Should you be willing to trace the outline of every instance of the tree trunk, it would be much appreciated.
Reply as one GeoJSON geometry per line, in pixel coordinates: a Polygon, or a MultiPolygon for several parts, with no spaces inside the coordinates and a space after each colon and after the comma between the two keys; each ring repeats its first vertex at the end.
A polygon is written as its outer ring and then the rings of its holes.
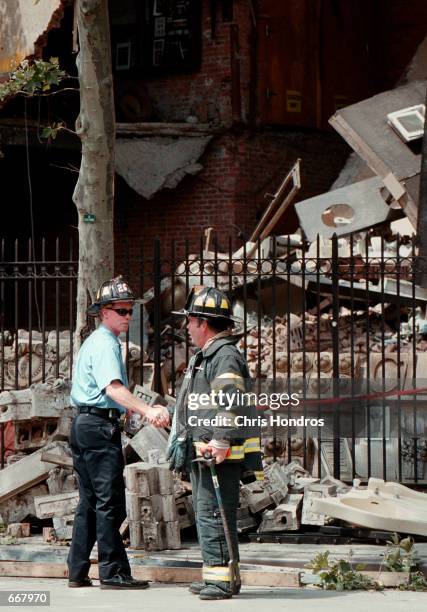
{"type": "Polygon", "coordinates": [[[80,85],[80,112],[76,122],[76,129],[82,143],[82,157],[78,181],[72,198],[78,211],[79,251],[76,333],[75,351],[81,345],[81,333],[86,324],[86,311],[88,299],[93,300],[97,289],[102,282],[112,277],[114,269],[113,211],[114,187],[114,150],[115,130],[114,107],[108,9],[108,0],[77,0],[77,19],[79,39],[79,53],[76,60],[80,85]]]}

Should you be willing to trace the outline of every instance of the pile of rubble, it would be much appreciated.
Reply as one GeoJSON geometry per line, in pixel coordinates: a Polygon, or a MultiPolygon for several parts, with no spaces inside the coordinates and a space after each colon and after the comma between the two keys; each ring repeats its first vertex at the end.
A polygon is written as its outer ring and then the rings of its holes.
{"type": "MultiPolygon", "coordinates": [[[[68,440],[71,429],[72,410],[69,406],[70,382],[59,380],[52,384],[36,384],[26,390],[0,392],[0,422],[15,424],[15,453],[7,457],[7,466],[0,473],[0,515],[11,537],[30,535],[26,522],[37,519],[43,527],[46,541],[68,541],[72,536],[73,517],[79,498],[76,478],[72,470],[72,458],[68,440]]],[[[165,455],[168,437],[166,431],[152,426],[136,414],[126,421],[122,437],[123,448],[128,464],[125,469],[127,520],[122,527],[123,535],[128,531],[131,546],[148,550],[176,549],[181,547],[180,531],[195,524],[190,484],[171,473],[165,461],[165,455]]],[[[312,485],[323,487],[324,483],[311,477],[297,460],[283,466],[283,453],[276,464],[268,456],[270,449],[267,439],[265,445],[266,478],[264,482],[255,482],[242,485],[240,499],[239,532],[260,531],[297,530],[301,524],[301,507],[303,524],[315,524],[307,506],[313,492],[312,485]]],[[[136,386],[134,393],[152,405],[161,403],[167,405],[174,401],[172,397],[164,398],[147,387],[136,386]]]]}
{"type": "MultiPolygon", "coordinates": [[[[0,471],[0,517],[7,526],[8,539],[30,535],[30,522],[42,526],[45,540],[49,542],[66,542],[71,539],[75,512],[79,499],[76,477],[72,469],[72,457],[68,441],[71,429],[72,411],[69,405],[70,382],[59,380],[52,384],[36,384],[26,390],[0,392],[0,423],[14,423],[15,433],[15,453],[8,457],[6,467],[0,471]]],[[[299,530],[305,526],[322,526],[334,521],[325,513],[319,512],[316,500],[331,500],[347,493],[351,487],[331,477],[333,449],[331,441],[323,440],[320,448],[316,438],[276,440],[266,431],[262,438],[264,454],[265,480],[241,484],[238,517],[238,533],[271,534],[299,530]],[[318,473],[327,475],[321,479],[311,476],[318,473]],[[302,467],[304,455],[308,470],[302,467]],[[292,461],[286,462],[286,456],[292,456],[292,461]],[[276,450],[277,461],[272,457],[276,450]]],[[[136,414],[126,421],[122,437],[123,452],[126,458],[125,477],[127,518],[121,527],[122,535],[129,540],[131,547],[153,551],[181,548],[181,531],[195,524],[190,483],[170,472],[165,457],[168,435],[165,430],[155,428],[136,414]]],[[[136,386],[134,393],[151,405],[162,403],[165,407],[175,401],[172,397],[162,397],[146,386],[136,386]]],[[[351,455],[347,439],[341,441],[341,474],[347,481],[352,479],[351,455]]]]}
{"type": "MultiPolygon", "coordinates": [[[[47,541],[66,541],[71,539],[74,513],[79,500],[77,480],[72,468],[72,454],[68,443],[73,415],[69,400],[70,382],[59,379],[52,384],[39,382],[24,390],[0,392],[0,423],[14,425],[14,453],[7,456],[7,465],[0,473],[0,517],[8,527],[8,535],[15,537],[29,535],[28,521],[44,526],[44,536],[47,541]]],[[[174,477],[163,462],[168,437],[167,433],[143,422],[134,415],[126,424],[122,437],[124,451],[133,463],[126,466],[125,475],[128,522],[122,526],[123,534],[128,530],[131,545],[149,550],[175,549],[180,547],[180,530],[195,524],[191,501],[191,488],[174,477]]],[[[168,402],[146,387],[136,387],[135,392],[150,404],[168,402]]]]}
{"type": "Polygon", "coordinates": [[[262,534],[274,532],[295,531],[299,530],[302,525],[324,525],[332,521],[328,517],[315,513],[312,509],[313,499],[334,496],[338,493],[347,492],[350,488],[342,482],[327,476],[321,480],[313,477],[304,469],[296,459],[285,466],[274,462],[265,469],[265,480],[255,482],[242,486],[240,494],[240,505],[238,517],[238,533],[253,531],[262,534]]]}

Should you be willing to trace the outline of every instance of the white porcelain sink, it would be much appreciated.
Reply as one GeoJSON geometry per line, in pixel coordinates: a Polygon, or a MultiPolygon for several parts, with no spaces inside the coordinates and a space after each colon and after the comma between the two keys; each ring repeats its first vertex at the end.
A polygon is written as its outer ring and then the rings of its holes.
{"type": "Polygon", "coordinates": [[[370,479],[367,490],[353,489],[346,494],[335,498],[333,497],[313,499],[312,506],[313,512],[330,516],[358,525],[375,529],[423,535],[427,536],[427,494],[416,492],[395,483],[387,483],[379,479],[370,479]]]}

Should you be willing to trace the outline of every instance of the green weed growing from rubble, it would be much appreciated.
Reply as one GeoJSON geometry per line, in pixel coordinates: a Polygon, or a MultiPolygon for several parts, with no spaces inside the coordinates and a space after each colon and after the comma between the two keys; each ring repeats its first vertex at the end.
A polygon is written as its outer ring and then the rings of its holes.
{"type": "Polygon", "coordinates": [[[325,589],[341,591],[348,590],[367,590],[372,589],[379,590],[383,589],[380,585],[368,577],[360,573],[364,568],[364,564],[357,564],[354,568],[350,560],[331,560],[329,551],[317,554],[311,562],[304,567],[312,570],[314,574],[318,574],[321,581],[321,587],[325,589]]]}
{"type": "Polygon", "coordinates": [[[418,570],[419,564],[419,559],[414,548],[414,541],[410,536],[402,539],[395,532],[392,537],[391,541],[387,541],[387,549],[384,556],[384,563],[388,570],[398,572],[409,572],[409,579],[408,583],[399,586],[399,590],[427,591],[427,581],[423,573],[418,570]]]}

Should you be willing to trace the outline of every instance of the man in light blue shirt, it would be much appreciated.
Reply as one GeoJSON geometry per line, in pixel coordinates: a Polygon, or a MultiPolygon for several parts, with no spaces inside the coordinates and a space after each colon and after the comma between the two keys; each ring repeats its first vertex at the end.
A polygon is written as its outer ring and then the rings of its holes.
{"type": "Polygon", "coordinates": [[[96,540],[98,545],[98,564],[101,589],[119,589],[124,588],[141,589],[149,587],[148,582],[132,578],[128,560],[119,529],[126,516],[124,470],[119,423],[120,415],[127,412],[141,414],[153,425],[164,428],[169,422],[169,414],[163,406],[150,406],[132,394],[127,388],[128,382],[118,337],[120,333],[127,332],[135,297],[126,282],[120,276],[102,284],[98,291],[96,301],[88,308],[88,314],[100,317],[101,323],[83,344],[78,355],[74,373],[71,394],[71,402],[78,414],[73,421],[70,443],[73,455],[73,465],[78,477],[80,500],[75,515],[72,540],[68,560],[70,587],[83,587],[92,585],[88,575],[90,565],[89,556],[96,540]]]}

